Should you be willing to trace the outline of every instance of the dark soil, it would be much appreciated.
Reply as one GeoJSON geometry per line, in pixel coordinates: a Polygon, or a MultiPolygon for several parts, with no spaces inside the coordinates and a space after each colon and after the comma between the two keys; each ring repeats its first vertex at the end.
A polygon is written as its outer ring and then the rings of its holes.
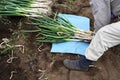
{"type": "MultiPolygon", "coordinates": [[[[24,45],[25,52],[23,54],[19,48],[14,49],[13,52],[13,56],[18,58],[13,59],[12,63],[8,63],[7,61],[10,57],[12,54],[11,50],[1,55],[0,56],[0,80],[10,80],[11,77],[11,80],[120,80],[120,50],[120,46],[117,46],[110,49],[106,52],[105,53],[98,61],[93,63],[95,66],[96,64],[96,68],[89,68],[91,69],[87,72],[75,71],[70,71],[64,67],[63,63],[62,63],[64,59],[68,58],[71,59],[78,59],[81,57],[78,55],[67,54],[63,54],[55,53],[57,54],[51,53],[50,54],[51,44],[45,43],[38,44],[35,40],[35,34],[25,34],[23,37],[23,33],[19,31],[23,29],[30,29],[32,28],[28,25],[25,25],[24,22],[28,21],[23,18],[15,17],[9,17],[4,18],[0,18],[0,43],[2,38],[10,38],[14,39],[14,43],[13,41],[12,44],[17,45],[24,45]],[[15,72],[12,77],[12,72],[15,72]],[[22,22],[23,24],[20,23],[22,22]]],[[[94,20],[93,17],[92,13],[88,0],[75,0],[75,2],[71,3],[70,4],[69,0],[54,0],[53,2],[53,6],[52,8],[54,12],[70,14],[72,14],[89,17],[91,20],[91,30],[94,30],[93,25],[94,20]]]]}

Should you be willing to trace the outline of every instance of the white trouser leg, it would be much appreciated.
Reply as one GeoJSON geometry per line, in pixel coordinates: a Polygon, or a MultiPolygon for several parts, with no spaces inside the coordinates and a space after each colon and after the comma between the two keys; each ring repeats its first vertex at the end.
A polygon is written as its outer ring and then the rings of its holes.
{"type": "Polygon", "coordinates": [[[90,44],[86,51],[85,55],[87,59],[94,61],[96,61],[103,55],[106,50],[108,50],[108,48],[110,48],[119,44],[120,44],[120,20],[119,22],[108,25],[100,29],[96,34],[90,44]]]}

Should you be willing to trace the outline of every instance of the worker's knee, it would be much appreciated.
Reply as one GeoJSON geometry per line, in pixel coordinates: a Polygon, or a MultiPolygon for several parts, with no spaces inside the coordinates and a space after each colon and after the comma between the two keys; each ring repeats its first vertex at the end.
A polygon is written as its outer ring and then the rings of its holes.
{"type": "Polygon", "coordinates": [[[97,34],[103,34],[107,31],[108,27],[107,29],[108,26],[104,26],[106,27],[102,27],[102,28],[98,30],[97,34]]]}

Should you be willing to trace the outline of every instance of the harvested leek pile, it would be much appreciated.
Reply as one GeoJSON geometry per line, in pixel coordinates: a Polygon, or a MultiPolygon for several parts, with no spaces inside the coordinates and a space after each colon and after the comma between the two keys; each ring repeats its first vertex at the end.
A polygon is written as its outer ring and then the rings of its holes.
{"type": "Polygon", "coordinates": [[[26,14],[27,14],[28,10],[27,12],[28,8],[30,8],[30,7],[33,2],[33,0],[0,0],[0,15],[3,16],[14,16],[14,15],[18,16],[22,16],[26,14]]]}
{"type": "Polygon", "coordinates": [[[37,16],[31,13],[36,12],[47,14],[51,12],[51,8],[50,5],[52,1],[50,0],[0,0],[0,16],[37,16]]]}
{"type": "Polygon", "coordinates": [[[59,16],[55,16],[54,18],[51,18],[46,15],[40,14],[36,14],[40,16],[39,18],[35,17],[30,17],[30,19],[29,17],[30,21],[31,22],[27,23],[33,26],[36,27],[36,30],[24,30],[24,32],[34,32],[38,33],[36,37],[36,40],[39,42],[63,42],[67,41],[80,40],[80,41],[83,40],[91,40],[93,32],[90,31],[86,31],[80,30],[69,22],[68,20],[59,16]]]}

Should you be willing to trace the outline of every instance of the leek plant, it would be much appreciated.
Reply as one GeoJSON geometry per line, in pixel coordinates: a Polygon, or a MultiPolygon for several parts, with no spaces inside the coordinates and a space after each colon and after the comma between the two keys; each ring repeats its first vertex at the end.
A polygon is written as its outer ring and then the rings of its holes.
{"type": "Polygon", "coordinates": [[[31,5],[34,4],[35,1],[33,0],[0,0],[0,16],[24,16],[29,13],[29,8],[31,8],[31,5]]]}
{"type": "Polygon", "coordinates": [[[79,29],[73,25],[66,19],[62,17],[56,15],[54,18],[52,18],[46,15],[42,14],[36,14],[40,16],[41,17],[29,17],[30,22],[27,23],[37,28],[34,30],[24,30],[24,32],[33,32],[37,33],[36,40],[39,42],[50,42],[48,43],[57,42],[63,42],[68,41],[79,40],[77,41],[81,40],[79,41],[84,40],[91,40],[93,32],[91,31],[84,31],[79,29]]]}

